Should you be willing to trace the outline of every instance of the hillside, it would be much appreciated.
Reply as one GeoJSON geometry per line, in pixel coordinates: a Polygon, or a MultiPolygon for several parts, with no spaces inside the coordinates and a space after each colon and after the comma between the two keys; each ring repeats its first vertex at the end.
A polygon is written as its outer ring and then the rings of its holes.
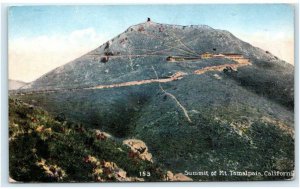
{"type": "MultiPolygon", "coordinates": [[[[240,40],[227,31],[215,29],[207,26],[180,26],[147,22],[130,27],[123,33],[92,51],[73,61],[51,71],[23,88],[11,94],[12,98],[18,98],[27,103],[44,108],[53,116],[64,117],[77,123],[82,123],[85,128],[96,129],[110,133],[119,140],[134,138],[144,141],[153,155],[153,161],[160,164],[163,169],[181,173],[187,170],[191,171],[204,170],[265,171],[274,170],[290,172],[294,170],[294,67],[266,51],[262,50],[240,40]]],[[[228,177],[224,176],[210,177],[193,175],[193,180],[276,180],[291,179],[291,176],[272,176],[228,177]]]]}
{"type": "Polygon", "coordinates": [[[182,63],[171,64],[166,61],[166,57],[170,56],[195,57],[199,57],[201,53],[210,52],[215,54],[224,53],[239,53],[251,60],[252,66],[239,69],[238,75],[233,79],[246,88],[257,93],[268,97],[292,109],[294,101],[293,96],[293,66],[279,59],[267,51],[254,47],[247,43],[240,40],[227,31],[214,29],[204,25],[196,26],[184,26],[160,24],[153,22],[146,22],[128,28],[125,32],[119,35],[96,49],[69,63],[57,68],[24,87],[22,89],[35,90],[72,89],[102,85],[107,85],[126,82],[151,79],[156,78],[150,66],[156,67],[159,78],[167,77],[179,71],[181,71],[191,74],[196,70],[210,66],[234,63],[233,61],[226,59],[212,59],[189,61],[182,63]],[[109,61],[103,62],[104,59],[109,61]]]}
{"type": "Polygon", "coordinates": [[[9,99],[9,146],[10,158],[9,165],[10,175],[14,180],[24,182],[107,182],[117,181],[121,182],[148,181],[162,181],[167,179],[166,172],[148,159],[141,160],[137,153],[127,146],[122,144],[122,141],[116,140],[108,134],[99,130],[85,128],[82,124],[67,121],[60,117],[53,118],[45,111],[25,103],[16,99],[9,99]],[[151,177],[141,177],[140,171],[151,171],[151,177]]]}

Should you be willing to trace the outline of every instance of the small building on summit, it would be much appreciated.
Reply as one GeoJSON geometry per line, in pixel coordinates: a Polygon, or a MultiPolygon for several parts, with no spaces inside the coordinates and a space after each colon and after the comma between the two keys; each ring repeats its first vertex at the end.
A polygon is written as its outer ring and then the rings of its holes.
{"type": "Polygon", "coordinates": [[[148,16],[147,21],[148,22],[152,21],[151,20],[148,16]]]}

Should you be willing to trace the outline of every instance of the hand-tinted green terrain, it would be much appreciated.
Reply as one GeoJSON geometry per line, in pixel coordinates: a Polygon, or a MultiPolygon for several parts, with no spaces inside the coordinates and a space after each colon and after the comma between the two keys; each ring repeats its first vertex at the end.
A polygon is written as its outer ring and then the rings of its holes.
{"type": "Polygon", "coordinates": [[[294,170],[294,67],[268,52],[240,40],[229,32],[201,25],[197,26],[186,26],[159,24],[150,21],[130,27],[123,33],[83,56],[53,70],[18,90],[10,91],[10,176],[17,181],[30,181],[34,182],[45,181],[136,181],[140,180],[151,181],[196,181],[279,180],[292,179],[291,175],[265,175],[266,171],[290,172],[294,170]],[[128,139],[143,141],[152,157],[151,161],[140,152],[137,159],[132,151],[121,142],[128,139]],[[116,167],[127,173],[123,180],[113,173],[111,178],[105,171],[105,161],[113,162],[116,167]],[[209,176],[203,175],[182,175],[188,172],[220,171],[227,171],[227,175],[209,176]],[[94,130],[109,133],[112,137],[104,140],[98,139],[94,130]],[[228,175],[231,172],[258,172],[263,173],[249,176],[228,175]],[[61,171],[52,177],[49,172],[51,167],[61,171]],[[140,177],[143,171],[150,172],[151,176],[140,177]]]}

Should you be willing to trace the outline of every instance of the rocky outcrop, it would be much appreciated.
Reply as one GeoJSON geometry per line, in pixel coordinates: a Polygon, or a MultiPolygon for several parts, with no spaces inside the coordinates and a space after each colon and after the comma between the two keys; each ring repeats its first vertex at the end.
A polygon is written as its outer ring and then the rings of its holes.
{"type": "Polygon", "coordinates": [[[88,157],[84,158],[84,162],[90,164],[94,166],[92,174],[95,180],[96,181],[100,182],[111,181],[115,180],[121,182],[127,182],[140,181],[144,181],[144,179],[143,178],[133,177],[128,177],[126,171],[125,171],[117,166],[117,164],[113,162],[103,161],[99,161],[96,157],[92,156],[86,156],[88,157]]]}
{"type": "Polygon", "coordinates": [[[153,162],[152,155],[152,154],[148,152],[148,148],[144,142],[140,140],[134,139],[123,140],[123,144],[126,145],[132,149],[133,154],[129,154],[132,156],[136,156],[141,159],[144,160],[148,161],[153,162]]]}
{"type": "Polygon", "coordinates": [[[113,137],[109,134],[105,132],[99,130],[95,130],[96,138],[99,140],[106,140],[107,138],[111,138],[113,137]]]}

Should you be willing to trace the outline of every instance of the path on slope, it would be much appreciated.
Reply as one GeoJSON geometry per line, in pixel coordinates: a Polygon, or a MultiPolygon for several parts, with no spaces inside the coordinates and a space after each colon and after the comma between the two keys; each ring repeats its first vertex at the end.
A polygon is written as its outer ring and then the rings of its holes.
{"type": "MultiPolygon", "coordinates": [[[[17,94],[20,93],[32,94],[39,93],[47,93],[63,91],[83,90],[100,89],[112,88],[121,87],[125,87],[139,85],[154,83],[165,83],[174,81],[182,79],[189,74],[182,72],[177,72],[168,78],[164,78],[158,79],[160,78],[143,80],[125,82],[106,85],[100,85],[89,87],[77,88],[61,89],[43,90],[31,91],[27,92],[21,91],[23,92],[17,92],[17,94]]],[[[239,59],[241,60],[236,60],[237,64],[225,64],[217,66],[210,66],[199,69],[194,71],[194,74],[200,75],[211,71],[223,71],[225,68],[230,67],[236,69],[244,66],[251,65],[250,61],[243,59],[239,59]]]]}
{"type": "MultiPolygon", "coordinates": [[[[157,73],[153,66],[152,67],[156,77],[156,79],[149,79],[136,81],[132,81],[107,85],[100,85],[89,87],[78,88],[68,89],[60,89],[48,90],[34,91],[28,92],[25,94],[46,93],[53,93],[61,91],[87,90],[107,89],[108,88],[124,87],[140,85],[148,84],[153,83],[158,83],[161,90],[164,94],[172,98],[178,107],[182,110],[183,114],[189,123],[193,123],[186,109],[174,95],[168,92],[162,87],[161,83],[165,83],[174,81],[179,80],[190,74],[182,72],[177,72],[168,78],[159,78],[157,73]]],[[[182,41],[173,31],[172,33],[173,39],[176,43],[173,46],[165,44],[163,46],[167,47],[164,49],[150,52],[140,55],[135,55],[131,54],[133,51],[133,47],[129,44],[128,48],[129,54],[125,55],[121,55],[109,56],[112,58],[129,58],[129,65],[133,71],[133,59],[135,58],[149,56],[157,56],[167,50],[174,49],[178,50],[185,53],[189,56],[193,56],[197,57],[199,56],[194,50],[189,47],[184,43],[182,41]]],[[[250,65],[251,64],[248,59],[236,59],[237,64],[225,64],[217,66],[211,66],[205,67],[201,69],[196,70],[192,73],[198,75],[203,74],[210,71],[222,71],[229,67],[232,69],[237,69],[238,67],[250,65]]],[[[147,32],[143,34],[150,36],[147,32]]],[[[143,50],[145,49],[140,49],[143,50]]]]}
{"type": "MultiPolygon", "coordinates": [[[[136,81],[132,81],[126,82],[107,85],[99,85],[91,87],[80,88],[70,89],[58,89],[52,90],[32,91],[25,94],[47,93],[53,93],[63,91],[85,90],[90,90],[105,89],[110,88],[123,87],[141,85],[152,83],[158,83],[160,88],[164,94],[172,98],[176,104],[182,111],[185,117],[189,123],[193,123],[186,109],[174,95],[164,90],[161,84],[162,83],[170,82],[182,79],[183,78],[189,74],[182,72],[177,72],[168,78],[165,78],[159,79],[158,75],[156,71],[152,65],[152,68],[155,74],[156,78],[157,79],[152,79],[136,81]]],[[[200,69],[194,71],[194,74],[200,75],[210,71],[223,71],[223,69],[230,67],[230,68],[235,69],[242,66],[246,66],[252,64],[247,60],[249,59],[238,59],[236,64],[225,64],[217,66],[211,66],[200,69]]],[[[131,57],[130,55],[129,58],[131,66],[132,66],[132,62],[131,57]]]]}
{"type": "MultiPolygon", "coordinates": [[[[161,84],[159,82],[159,86],[162,92],[167,95],[171,97],[182,110],[184,114],[184,115],[190,124],[191,122],[192,124],[192,120],[190,118],[186,109],[179,101],[174,95],[164,90],[161,84]]],[[[156,71],[152,65],[152,68],[158,80],[158,76],[156,71]]]]}
{"type": "MultiPolygon", "coordinates": [[[[175,40],[176,44],[172,46],[167,44],[162,45],[166,47],[161,50],[156,50],[149,52],[149,49],[139,49],[143,51],[146,50],[148,52],[144,54],[131,54],[136,50],[129,44],[128,48],[129,54],[123,55],[118,55],[108,56],[111,58],[128,58],[130,67],[133,71],[133,59],[141,57],[154,56],[160,56],[164,52],[171,49],[175,49],[185,53],[189,56],[199,56],[194,50],[183,42],[174,32],[168,31],[168,35],[172,37],[165,42],[170,42],[170,39],[174,43],[175,40]]],[[[108,88],[123,87],[139,85],[154,83],[163,83],[175,81],[180,79],[189,74],[182,72],[177,72],[168,78],[163,78],[159,80],[158,75],[156,79],[151,79],[118,83],[106,85],[100,85],[89,87],[75,88],[63,89],[41,90],[26,92],[20,92],[23,93],[29,94],[38,93],[47,93],[63,91],[76,90],[104,89],[108,88]]],[[[246,66],[251,64],[248,59],[236,59],[237,64],[225,64],[217,66],[210,66],[199,69],[194,71],[194,74],[203,74],[210,71],[223,71],[225,68],[230,67],[236,69],[242,66],[246,66]]],[[[140,32],[148,37],[155,38],[161,40],[166,40],[160,36],[154,35],[149,33],[145,31],[140,32]]],[[[95,54],[88,54],[91,55],[97,55],[95,54]]],[[[189,60],[185,60],[184,62],[189,60]]]]}

